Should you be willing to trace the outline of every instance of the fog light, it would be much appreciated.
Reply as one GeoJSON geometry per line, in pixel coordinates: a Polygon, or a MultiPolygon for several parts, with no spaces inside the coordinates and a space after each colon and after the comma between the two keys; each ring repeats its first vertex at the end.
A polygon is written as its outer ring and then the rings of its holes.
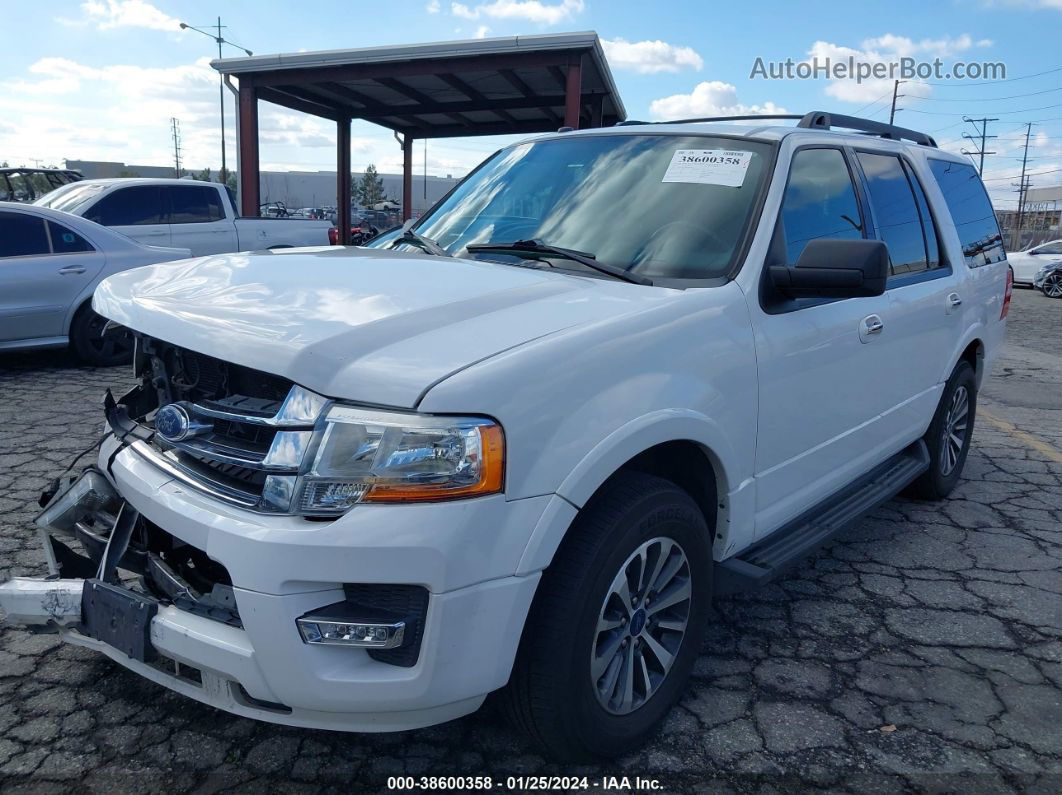
{"type": "Polygon", "coordinates": [[[405,632],[405,622],[385,623],[361,623],[342,620],[331,620],[310,616],[296,619],[298,628],[304,642],[310,644],[340,645],[382,649],[391,649],[402,645],[405,632]]]}

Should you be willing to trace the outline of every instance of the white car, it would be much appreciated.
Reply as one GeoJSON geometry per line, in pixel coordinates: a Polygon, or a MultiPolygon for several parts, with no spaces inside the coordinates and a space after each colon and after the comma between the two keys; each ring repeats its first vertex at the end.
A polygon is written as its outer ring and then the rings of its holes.
{"type": "Polygon", "coordinates": [[[188,247],[194,256],[252,250],[328,245],[329,222],[304,219],[239,217],[229,190],[222,184],[182,179],[117,178],[85,180],[56,189],[37,200],[35,204],[75,214],[109,227],[141,242],[153,245],[188,247]]]}
{"type": "Polygon", "coordinates": [[[106,321],[91,309],[91,296],[101,280],[123,270],[190,257],[189,249],[147,246],[90,221],[53,210],[22,203],[0,202],[0,351],[70,346],[82,360],[95,365],[112,365],[130,359],[132,337],[117,330],[103,334],[106,321]]]}
{"type": "Polygon", "coordinates": [[[1062,263],[1062,240],[1054,240],[1035,246],[1025,251],[1008,254],[1008,260],[1014,272],[1014,284],[1033,286],[1037,274],[1046,266],[1050,264],[1062,263]]]}
{"type": "Polygon", "coordinates": [[[558,760],[625,754],[643,742],[680,698],[708,628],[711,597],[771,580],[867,511],[906,488],[924,499],[941,499],[957,485],[969,449],[979,384],[1002,346],[1010,294],[1009,272],[992,209],[974,168],[924,135],[874,122],[813,112],[795,126],[674,123],[563,132],[508,146],[489,158],[420,221],[380,248],[269,252],[215,258],[110,277],[96,292],[96,310],[137,333],[136,388],[106,406],[111,430],[95,469],[52,495],[40,517],[54,579],[17,578],[0,587],[0,602],[13,621],[59,629],[66,641],[97,650],[152,681],[232,713],[288,725],[357,731],[391,731],[438,723],[472,712],[496,689],[516,723],[558,760]],[[142,573],[144,587],[121,585],[117,569],[142,573]]]}

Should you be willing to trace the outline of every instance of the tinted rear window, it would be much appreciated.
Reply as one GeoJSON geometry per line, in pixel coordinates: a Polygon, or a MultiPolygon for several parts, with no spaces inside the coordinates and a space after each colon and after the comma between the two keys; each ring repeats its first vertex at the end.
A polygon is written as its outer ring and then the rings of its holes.
{"type": "Polygon", "coordinates": [[[225,218],[219,191],[215,187],[193,186],[175,186],[163,188],[164,196],[168,197],[170,204],[169,222],[173,224],[202,223],[220,220],[225,218]]]}
{"type": "Polygon", "coordinates": [[[11,257],[37,255],[50,253],[48,238],[43,219],[19,213],[0,212],[0,257],[11,257]]]}
{"type": "Polygon", "coordinates": [[[1002,239],[996,218],[983,183],[972,165],[930,158],[929,162],[932,171],[941,189],[958,233],[967,265],[973,268],[1006,259],[1002,239]]]}

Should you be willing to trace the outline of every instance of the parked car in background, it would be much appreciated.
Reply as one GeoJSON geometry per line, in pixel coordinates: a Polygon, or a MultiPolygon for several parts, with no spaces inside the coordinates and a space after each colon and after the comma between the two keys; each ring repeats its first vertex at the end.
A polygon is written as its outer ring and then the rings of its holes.
{"type": "Polygon", "coordinates": [[[1040,289],[1045,296],[1053,298],[1062,298],[1062,260],[1046,264],[1042,267],[1034,278],[1033,285],[1036,289],[1040,289]]]}
{"type": "Polygon", "coordinates": [[[1024,251],[1008,254],[1008,258],[1014,273],[1014,284],[1033,286],[1035,278],[1044,266],[1050,264],[1062,261],[1062,240],[1055,240],[1040,244],[1024,251]]]}
{"type": "Polygon", "coordinates": [[[329,225],[326,221],[239,217],[230,191],[222,184],[176,179],[129,178],[86,180],[60,188],[38,200],[35,204],[71,213],[104,225],[146,244],[187,247],[195,256],[242,251],[306,246],[327,245],[329,225]]]}
{"type": "Polygon", "coordinates": [[[77,171],[66,169],[34,168],[16,167],[18,168],[0,168],[0,201],[23,202],[31,202],[61,186],[82,180],[83,176],[77,171]]]}
{"type": "Polygon", "coordinates": [[[103,278],[131,268],[190,257],[189,249],[147,246],[90,221],[58,211],[32,205],[0,202],[0,351],[70,345],[79,358],[93,365],[113,365],[129,359],[132,348],[131,336],[123,328],[104,332],[106,321],[91,309],[90,302],[94,289],[103,278]]]}

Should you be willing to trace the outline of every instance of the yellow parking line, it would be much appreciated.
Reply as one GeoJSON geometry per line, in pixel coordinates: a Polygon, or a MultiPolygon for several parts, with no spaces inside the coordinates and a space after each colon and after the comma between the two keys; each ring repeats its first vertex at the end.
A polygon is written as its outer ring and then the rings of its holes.
{"type": "Polygon", "coordinates": [[[978,413],[980,417],[986,420],[993,426],[1017,439],[1027,446],[1041,453],[1055,462],[1062,464],[1062,453],[1043,440],[1018,428],[1010,422],[995,416],[980,406],[978,413]]]}

